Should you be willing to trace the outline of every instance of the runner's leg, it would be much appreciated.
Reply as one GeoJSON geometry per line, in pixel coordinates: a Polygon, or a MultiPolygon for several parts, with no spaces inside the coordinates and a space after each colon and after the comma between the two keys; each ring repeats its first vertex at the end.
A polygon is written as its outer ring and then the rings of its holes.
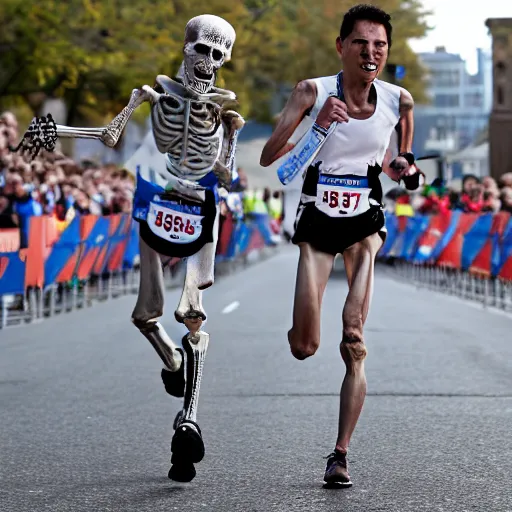
{"type": "Polygon", "coordinates": [[[343,311],[343,337],[340,347],[341,354],[346,366],[346,374],[341,388],[340,401],[339,429],[336,449],[343,453],[347,452],[349,443],[362,409],[366,393],[366,379],[364,369],[364,360],[367,354],[363,334],[363,327],[367,317],[373,292],[374,270],[375,257],[383,242],[380,234],[376,233],[350,247],[343,253],[349,286],[349,291],[343,311]]]}
{"type": "Polygon", "coordinates": [[[293,316],[293,325],[288,334],[288,338],[292,354],[299,360],[303,360],[315,354],[320,342],[320,330],[321,304],[326,285],[332,269],[334,259],[333,255],[317,251],[309,243],[299,243],[300,253],[296,282],[293,316]]]}

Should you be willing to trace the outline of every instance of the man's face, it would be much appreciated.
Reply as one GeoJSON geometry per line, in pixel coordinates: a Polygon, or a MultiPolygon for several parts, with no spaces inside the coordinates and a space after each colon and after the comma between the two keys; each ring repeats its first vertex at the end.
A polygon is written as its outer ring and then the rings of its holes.
{"type": "Polygon", "coordinates": [[[362,20],[355,23],[353,31],[343,42],[338,38],[336,44],[338,53],[342,60],[344,71],[350,76],[365,82],[371,82],[380,74],[386,63],[388,55],[388,44],[386,31],[384,25],[371,21],[362,20]]]}
{"type": "Polygon", "coordinates": [[[464,193],[469,194],[470,194],[474,186],[478,184],[477,180],[473,178],[467,178],[464,184],[464,193]]]}
{"type": "Polygon", "coordinates": [[[27,195],[27,194],[23,186],[23,182],[22,180],[18,180],[14,182],[13,186],[14,190],[14,194],[16,197],[21,198],[27,195]]]}

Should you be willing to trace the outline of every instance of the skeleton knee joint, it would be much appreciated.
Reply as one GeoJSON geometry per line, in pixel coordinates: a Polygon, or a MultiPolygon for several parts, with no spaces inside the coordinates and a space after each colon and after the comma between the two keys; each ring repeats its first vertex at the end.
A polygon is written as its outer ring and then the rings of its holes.
{"type": "Polygon", "coordinates": [[[214,282],[213,279],[204,283],[199,284],[198,287],[199,290],[202,291],[212,286],[214,282]]]}
{"type": "Polygon", "coordinates": [[[159,316],[155,316],[155,317],[149,319],[146,317],[142,317],[140,318],[134,315],[131,319],[132,323],[141,331],[147,330],[153,328],[158,321],[159,316]]]}

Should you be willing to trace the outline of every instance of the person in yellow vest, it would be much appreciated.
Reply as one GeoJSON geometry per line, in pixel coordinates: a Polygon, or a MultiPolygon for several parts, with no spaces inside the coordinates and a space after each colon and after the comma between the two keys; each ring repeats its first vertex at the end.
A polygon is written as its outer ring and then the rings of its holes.
{"type": "Polygon", "coordinates": [[[275,191],[269,199],[268,204],[269,213],[272,219],[279,221],[281,220],[283,211],[283,204],[281,196],[281,192],[275,191]]]}
{"type": "Polygon", "coordinates": [[[269,212],[266,204],[264,198],[264,191],[260,189],[259,189],[255,192],[254,197],[254,199],[251,212],[255,214],[268,214],[269,212]]]}
{"type": "Polygon", "coordinates": [[[243,210],[246,215],[251,213],[253,209],[253,206],[255,198],[255,193],[252,189],[248,189],[244,191],[242,200],[243,202],[243,210]]]}
{"type": "Polygon", "coordinates": [[[397,217],[402,216],[406,216],[410,217],[414,216],[414,211],[410,203],[410,198],[408,194],[404,194],[404,195],[397,198],[395,205],[395,214],[397,217]]]}

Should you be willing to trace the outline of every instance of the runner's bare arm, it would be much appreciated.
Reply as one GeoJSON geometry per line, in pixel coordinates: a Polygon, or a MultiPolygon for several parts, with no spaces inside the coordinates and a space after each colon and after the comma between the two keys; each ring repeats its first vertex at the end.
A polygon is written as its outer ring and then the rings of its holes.
{"type": "Polygon", "coordinates": [[[298,83],[295,87],[287,103],[280,116],[275,129],[263,149],[260,160],[260,166],[267,167],[292,149],[295,145],[288,142],[289,139],[302,120],[307,110],[314,105],[316,98],[316,88],[315,83],[305,80],[298,83]]]}
{"type": "MultiPolygon", "coordinates": [[[[399,121],[402,135],[401,138],[399,150],[400,153],[408,152],[412,152],[412,146],[414,130],[414,122],[413,113],[414,101],[411,94],[407,90],[402,88],[401,91],[399,105],[400,120],[399,121]]],[[[389,165],[394,161],[391,157],[392,151],[388,148],[383,164],[383,172],[387,175],[394,181],[399,183],[402,177],[403,172],[403,168],[394,168],[389,165]]],[[[415,170],[415,166],[412,166],[408,171],[414,174],[415,170]]]]}
{"type": "Polygon", "coordinates": [[[407,90],[402,88],[401,90],[399,107],[401,131],[402,133],[400,148],[400,152],[412,152],[412,146],[414,130],[414,113],[413,115],[414,101],[412,95],[407,90]]]}

